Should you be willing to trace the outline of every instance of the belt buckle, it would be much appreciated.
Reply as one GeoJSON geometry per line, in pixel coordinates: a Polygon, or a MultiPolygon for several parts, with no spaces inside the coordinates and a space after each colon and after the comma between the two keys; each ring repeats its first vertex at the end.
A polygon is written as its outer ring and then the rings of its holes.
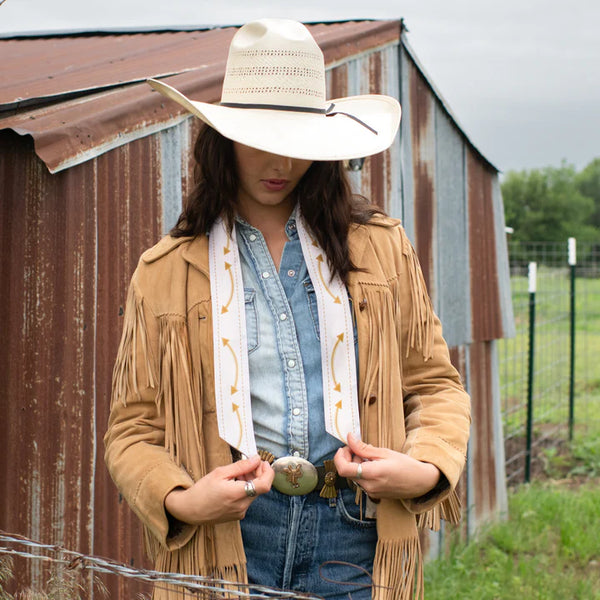
{"type": "Polygon", "coordinates": [[[275,476],[272,484],[275,489],[284,494],[294,496],[308,494],[316,488],[318,481],[318,475],[316,467],[306,459],[292,456],[285,456],[274,461],[271,466],[275,472],[275,476]]]}

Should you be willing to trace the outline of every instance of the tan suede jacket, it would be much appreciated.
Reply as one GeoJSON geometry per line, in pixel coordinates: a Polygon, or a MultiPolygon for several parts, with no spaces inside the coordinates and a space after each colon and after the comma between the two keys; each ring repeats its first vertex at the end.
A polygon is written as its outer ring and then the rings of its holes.
{"type": "MultiPolygon", "coordinates": [[[[215,467],[232,462],[231,448],[219,438],[214,398],[212,332],[207,237],[165,238],[143,255],[131,281],[120,348],[114,370],[112,408],[105,440],[107,465],[115,483],[145,527],[147,549],[159,570],[212,576],[236,582],[246,582],[245,556],[238,522],[184,528],[178,535],[169,537],[169,522],[164,507],[165,496],[177,486],[188,487],[215,467]]],[[[439,467],[446,485],[419,500],[382,500],[377,506],[378,543],[374,564],[374,600],[423,598],[422,565],[417,525],[436,527],[442,517],[456,522],[461,514],[455,489],[464,465],[470,422],[469,399],[450,360],[439,322],[432,309],[416,256],[399,222],[383,217],[370,224],[354,227],[348,238],[352,260],[361,270],[350,273],[348,289],[353,302],[358,333],[359,363],[359,402],[362,436],[366,442],[400,451],[439,467]]],[[[171,598],[168,589],[155,590],[155,598],[171,598]]]]}

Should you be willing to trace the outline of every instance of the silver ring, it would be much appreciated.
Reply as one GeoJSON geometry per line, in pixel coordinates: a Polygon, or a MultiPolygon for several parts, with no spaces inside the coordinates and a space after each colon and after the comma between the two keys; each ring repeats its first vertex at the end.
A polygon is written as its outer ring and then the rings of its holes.
{"type": "Polygon", "coordinates": [[[362,478],[362,464],[360,463],[358,463],[356,475],[355,475],[354,479],[358,479],[357,480],[362,478]]]}
{"type": "Polygon", "coordinates": [[[246,496],[251,497],[255,497],[257,494],[254,483],[252,480],[246,482],[244,488],[246,496]]]}

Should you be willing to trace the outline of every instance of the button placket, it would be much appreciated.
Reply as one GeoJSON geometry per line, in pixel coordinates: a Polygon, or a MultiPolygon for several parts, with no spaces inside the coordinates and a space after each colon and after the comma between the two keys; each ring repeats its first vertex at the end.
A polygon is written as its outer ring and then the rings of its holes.
{"type": "Polygon", "coordinates": [[[299,279],[304,263],[297,233],[293,227],[283,254],[279,272],[276,270],[264,238],[260,232],[251,229],[246,224],[241,233],[247,241],[245,248],[256,276],[258,285],[267,301],[267,306],[271,313],[275,330],[275,338],[282,365],[284,413],[287,413],[287,425],[282,432],[287,440],[286,454],[296,452],[296,456],[308,458],[308,401],[303,364],[295,322],[290,303],[295,287],[300,283],[299,279]]]}

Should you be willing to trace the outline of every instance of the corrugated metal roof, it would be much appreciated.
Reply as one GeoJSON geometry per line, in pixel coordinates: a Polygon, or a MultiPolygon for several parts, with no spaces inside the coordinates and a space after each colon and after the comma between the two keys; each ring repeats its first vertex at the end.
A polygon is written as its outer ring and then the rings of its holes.
{"type": "MultiPolygon", "coordinates": [[[[36,152],[53,173],[82,162],[115,147],[170,126],[187,117],[184,109],[153,92],[143,81],[147,78],[178,73],[169,79],[170,83],[198,100],[212,103],[219,100],[228,46],[236,29],[227,28],[213,31],[39,39],[0,40],[0,63],[9,66],[5,83],[0,85],[0,111],[17,108],[21,102],[31,107],[26,112],[21,110],[0,119],[0,129],[9,128],[22,135],[34,136],[36,152]],[[32,109],[31,105],[47,103],[52,100],[56,103],[32,109]],[[47,56],[40,65],[38,56],[47,56]],[[62,102],[55,100],[73,98],[62,102]]],[[[352,22],[310,26],[311,31],[324,52],[326,63],[331,66],[346,58],[398,41],[400,34],[400,21],[352,22]]]]}

